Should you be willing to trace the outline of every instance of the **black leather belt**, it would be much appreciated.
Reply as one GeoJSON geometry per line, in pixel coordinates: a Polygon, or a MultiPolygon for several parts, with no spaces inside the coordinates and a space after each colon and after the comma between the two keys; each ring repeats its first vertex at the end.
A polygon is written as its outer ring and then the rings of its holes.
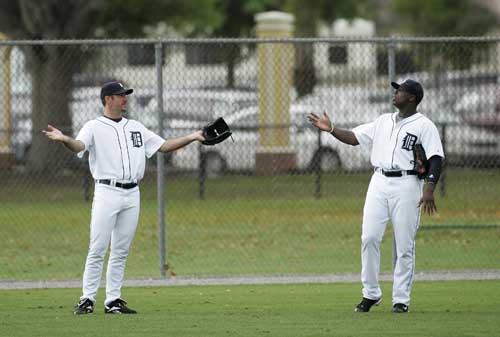
{"type": "Polygon", "coordinates": [[[136,183],[121,183],[117,182],[113,185],[111,180],[107,179],[102,179],[100,180],[96,180],[96,183],[109,185],[114,186],[125,189],[130,189],[135,187],[139,185],[136,183]]]}
{"type": "Polygon", "coordinates": [[[379,170],[379,172],[380,172],[387,177],[401,177],[404,175],[417,175],[417,171],[415,170],[391,171],[379,170]]]}

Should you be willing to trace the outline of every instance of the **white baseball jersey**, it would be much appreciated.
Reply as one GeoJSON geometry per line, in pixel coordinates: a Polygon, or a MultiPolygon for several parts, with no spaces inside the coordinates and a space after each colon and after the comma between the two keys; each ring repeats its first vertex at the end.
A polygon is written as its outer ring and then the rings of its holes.
{"type": "Polygon", "coordinates": [[[436,155],[444,157],[443,150],[438,131],[434,123],[420,113],[398,120],[397,112],[392,114],[384,114],[380,116],[373,122],[356,127],[352,130],[361,146],[371,148],[371,162],[374,167],[382,170],[375,170],[369,185],[363,211],[362,238],[362,267],[361,276],[363,287],[363,297],[374,300],[381,299],[382,293],[378,276],[380,268],[380,246],[388,221],[392,221],[395,243],[396,258],[394,268],[394,277],[392,297],[393,304],[399,303],[409,305],[411,288],[413,281],[415,265],[415,237],[420,221],[420,210],[418,206],[422,193],[423,182],[414,175],[404,175],[388,176],[382,171],[407,171],[414,170],[414,160],[413,149],[416,144],[422,144],[426,152],[428,158],[436,155]]]}
{"type": "Polygon", "coordinates": [[[380,116],[373,122],[361,125],[352,130],[361,146],[367,147],[371,147],[371,163],[374,167],[378,167],[387,170],[412,170],[414,166],[413,148],[415,144],[422,144],[426,152],[427,158],[437,155],[444,158],[444,153],[438,130],[432,121],[420,113],[416,113],[413,115],[397,122],[396,118],[398,112],[390,114],[384,114],[380,116]]]}
{"type": "Polygon", "coordinates": [[[160,147],[163,143],[164,139],[149,130],[139,122],[122,117],[121,121],[117,122],[102,116],[93,120],[87,122],[82,128],[76,138],[84,143],[85,149],[77,155],[81,158],[86,150],[89,152],[89,165],[91,173],[94,179],[111,179],[121,181],[138,181],[143,178],[145,169],[146,157],[150,157],[157,152],[160,147]]]}
{"type": "MultiPolygon", "coordinates": [[[[121,289],[128,252],[138,224],[140,205],[140,192],[137,185],[128,189],[96,181],[92,209],[89,251],[87,257],[83,280],[83,294],[81,299],[88,298],[95,302],[96,295],[99,287],[104,260],[108,247],[111,247],[106,277],[106,292],[105,305],[121,297],[121,289]]],[[[94,179],[128,183],[140,181],[144,176],[146,157],[151,157],[163,145],[164,139],[147,129],[139,122],[123,118],[118,122],[102,116],[86,123],[82,128],[76,138],[84,143],[85,149],[77,155],[81,158],[85,151],[89,151],[89,162],[90,170],[94,179]]]]}

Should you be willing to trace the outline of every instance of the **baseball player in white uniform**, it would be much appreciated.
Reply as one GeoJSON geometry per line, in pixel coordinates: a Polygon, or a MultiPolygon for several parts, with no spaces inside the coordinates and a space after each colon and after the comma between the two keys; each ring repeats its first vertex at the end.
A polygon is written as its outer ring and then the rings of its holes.
{"type": "Polygon", "coordinates": [[[74,314],[87,314],[93,312],[102,273],[105,256],[109,245],[110,251],[106,276],[106,284],[105,313],[122,314],[136,314],[135,310],[128,308],[125,301],[121,298],[121,288],[124,277],[124,272],[129,249],[137,227],[140,207],[140,195],[139,184],[144,175],[146,160],[158,151],[165,152],[174,151],[194,141],[205,141],[201,131],[180,137],[166,140],[144,127],[140,122],[122,117],[127,108],[127,96],[134,91],[124,87],[120,82],[111,81],[104,84],[101,89],[101,99],[104,106],[103,116],[87,122],[82,128],[75,139],[66,135],[51,125],[44,132],[49,139],[62,142],[66,147],[81,157],[88,150],[90,171],[95,181],[95,187],[90,226],[90,243],[83,278],[83,293],[75,309],[74,314]]]}
{"type": "Polygon", "coordinates": [[[439,178],[444,154],[438,130],[432,121],[416,110],[417,106],[423,98],[423,89],[419,82],[409,79],[400,84],[391,81],[391,86],[396,89],[393,102],[398,112],[381,115],[373,122],[356,127],[351,131],[334,127],[326,113],[321,117],[311,113],[308,117],[311,123],[321,130],[329,132],[337,139],[347,144],[366,146],[371,150],[371,163],[375,169],[368,188],[363,213],[362,236],[362,270],[361,275],[363,300],[355,307],[355,312],[368,312],[373,305],[377,305],[381,302],[382,294],[378,278],[380,266],[380,245],[388,220],[392,220],[396,249],[396,256],[392,296],[393,313],[407,313],[410,305],[410,294],[413,281],[415,265],[415,238],[420,220],[420,208],[430,216],[436,209],[433,192],[439,178]],[[422,144],[429,159],[429,167],[425,182],[417,177],[414,160],[413,149],[416,144],[422,144]]]}

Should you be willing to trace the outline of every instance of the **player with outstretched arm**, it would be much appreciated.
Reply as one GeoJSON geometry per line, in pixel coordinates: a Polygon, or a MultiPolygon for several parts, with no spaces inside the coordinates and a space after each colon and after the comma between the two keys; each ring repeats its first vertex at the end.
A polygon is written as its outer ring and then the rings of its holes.
{"type": "Polygon", "coordinates": [[[95,181],[95,189],[91,214],[90,235],[90,243],[83,278],[83,293],[74,311],[75,315],[93,313],[98,289],[100,283],[105,255],[110,244],[110,252],[106,276],[106,295],[103,312],[111,314],[136,314],[135,310],[128,308],[125,301],[121,298],[121,292],[127,256],[138,224],[140,205],[140,195],[139,184],[144,175],[146,160],[158,151],[167,153],[181,148],[195,141],[206,141],[201,130],[188,135],[166,140],[146,128],[138,121],[127,119],[122,115],[127,109],[127,95],[131,95],[134,89],[127,89],[119,81],[109,81],[102,86],[100,95],[104,108],[103,116],[87,122],[82,128],[75,139],[62,133],[61,131],[50,125],[43,131],[49,139],[63,143],[66,147],[81,157],[88,150],[90,171],[95,181]]]}
{"type": "Polygon", "coordinates": [[[309,121],[320,130],[328,132],[342,142],[354,146],[359,145],[367,147],[371,152],[370,158],[374,171],[367,191],[363,214],[361,245],[362,266],[361,277],[363,299],[355,308],[355,312],[368,312],[373,305],[377,305],[381,302],[382,294],[378,279],[380,267],[380,245],[388,220],[392,221],[396,248],[396,256],[392,295],[392,313],[407,313],[409,309],[411,288],[414,279],[415,261],[415,238],[420,220],[420,208],[429,215],[437,211],[433,192],[439,179],[444,153],[438,130],[433,122],[416,110],[423,97],[423,87],[416,81],[409,79],[400,84],[391,81],[392,88],[396,89],[393,102],[398,111],[381,115],[373,122],[358,126],[351,131],[338,128],[333,125],[326,113],[321,117],[311,113],[308,117],[309,121]],[[418,143],[422,145],[428,157],[428,171],[424,181],[418,178],[418,168],[415,163],[413,150],[418,143]]]}

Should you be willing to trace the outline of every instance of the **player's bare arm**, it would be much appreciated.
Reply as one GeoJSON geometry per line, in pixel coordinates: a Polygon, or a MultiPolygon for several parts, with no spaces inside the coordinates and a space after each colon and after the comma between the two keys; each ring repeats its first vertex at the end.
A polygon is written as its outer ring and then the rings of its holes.
{"type": "Polygon", "coordinates": [[[72,151],[76,153],[83,151],[85,149],[85,145],[81,141],[73,139],[72,137],[63,134],[60,130],[56,128],[51,125],[48,125],[47,130],[42,131],[49,139],[63,143],[63,145],[72,151]]]}
{"type": "Polygon", "coordinates": [[[161,152],[166,153],[174,151],[179,149],[193,142],[194,141],[204,141],[205,139],[203,135],[201,130],[188,135],[170,139],[167,139],[161,146],[159,150],[161,152]]]}
{"type": "Polygon", "coordinates": [[[333,125],[325,111],[322,118],[318,116],[311,112],[308,117],[309,120],[314,126],[323,131],[331,133],[337,139],[344,143],[355,146],[356,145],[360,145],[355,135],[352,131],[338,128],[333,125]]]}

